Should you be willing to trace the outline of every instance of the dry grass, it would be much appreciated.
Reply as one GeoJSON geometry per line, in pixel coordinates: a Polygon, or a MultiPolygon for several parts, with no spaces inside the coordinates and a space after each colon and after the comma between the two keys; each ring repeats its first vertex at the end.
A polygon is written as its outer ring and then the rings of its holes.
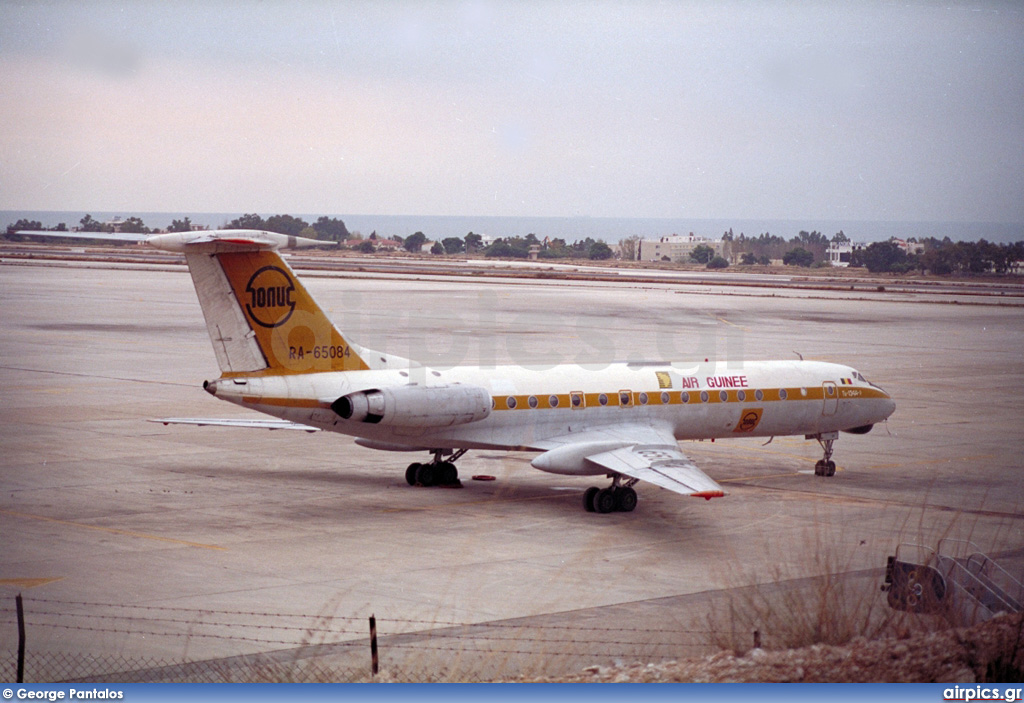
{"type": "MultiPolygon", "coordinates": [[[[886,554],[878,553],[876,564],[866,567],[862,551],[837,538],[837,529],[815,529],[803,540],[794,562],[783,557],[794,555],[791,548],[783,555],[777,542],[766,545],[764,564],[736,570],[725,579],[737,585],[729,595],[727,606],[709,614],[707,621],[710,645],[741,655],[757,646],[766,649],[792,649],[816,644],[844,645],[857,638],[872,640],[887,638],[905,639],[915,635],[942,631],[967,624],[951,608],[937,614],[914,614],[889,608],[878,570],[884,567],[886,554]]],[[[941,522],[927,522],[923,507],[914,517],[908,516],[893,542],[892,550],[900,541],[935,546],[939,540],[955,534],[970,536],[975,518],[954,514],[941,522]]]]}

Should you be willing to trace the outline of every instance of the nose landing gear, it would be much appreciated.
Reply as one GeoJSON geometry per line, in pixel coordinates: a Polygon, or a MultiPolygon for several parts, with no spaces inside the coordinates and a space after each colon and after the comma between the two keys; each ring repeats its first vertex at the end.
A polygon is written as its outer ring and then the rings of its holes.
{"type": "Polygon", "coordinates": [[[826,433],[813,436],[821,446],[824,452],[824,458],[816,462],[815,467],[815,476],[834,476],[836,469],[836,464],[831,459],[833,452],[834,441],[838,438],[838,432],[826,433]]]}

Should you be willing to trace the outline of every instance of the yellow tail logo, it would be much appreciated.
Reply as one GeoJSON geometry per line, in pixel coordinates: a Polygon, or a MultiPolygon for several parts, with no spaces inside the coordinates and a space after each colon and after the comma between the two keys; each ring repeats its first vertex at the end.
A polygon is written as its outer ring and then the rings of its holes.
{"type": "Polygon", "coordinates": [[[275,251],[256,251],[235,253],[220,253],[216,256],[249,325],[271,373],[310,373],[314,372],[363,370],[369,367],[337,329],[312,298],[290,268],[275,251]]]}

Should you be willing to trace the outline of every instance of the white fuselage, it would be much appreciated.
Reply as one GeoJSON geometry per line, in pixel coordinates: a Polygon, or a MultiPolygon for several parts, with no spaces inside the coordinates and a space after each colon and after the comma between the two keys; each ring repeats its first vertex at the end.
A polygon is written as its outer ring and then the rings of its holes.
{"type": "MultiPolygon", "coordinates": [[[[599,369],[571,365],[537,369],[516,366],[484,368],[460,367],[444,370],[416,367],[399,370],[379,370],[223,378],[207,384],[207,390],[220,398],[282,419],[371,440],[382,448],[435,449],[448,448],[547,449],[545,439],[623,425],[643,425],[668,429],[678,440],[710,439],[751,436],[820,435],[845,430],[861,430],[886,419],[896,407],[890,396],[845,365],[797,360],[688,365],[665,363],[615,363],[599,369]],[[481,419],[442,426],[415,423],[396,425],[342,418],[331,405],[340,397],[358,392],[409,387],[471,386],[486,389],[492,407],[481,419]]],[[[438,417],[445,417],[445,408],[438,407],[438,417]]]]}

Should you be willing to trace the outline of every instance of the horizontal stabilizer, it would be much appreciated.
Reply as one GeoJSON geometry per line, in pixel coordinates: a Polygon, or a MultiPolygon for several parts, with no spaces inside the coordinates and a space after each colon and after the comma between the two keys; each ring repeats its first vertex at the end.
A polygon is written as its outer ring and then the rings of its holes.
{"type": "Polygon", "coordinates": [[[258,230],[214,230],[205,231],[157,235],[144,240],[150,245],[163,250],[181,252],[230,253],[275,250],[283,248],[301,248],[325,245],[325,242],[306,238],[258,230]]]}
{"type": "Polygon", "coordinates": [[[310,432],[319,432],[319,428],[283,420],[242,419],[192,418],[161,418],[148,420],[152,422],[166,425],[175,424],[180,424],[200,426],[217,426],[239,428],[263,429],[272,430],[296,430],[310,432]]]}
{"type": "Polygon", "coordinates": [[[98,232],[31,230],[19,230],[15,234],[35,237],[92,240],[125,243],[146,243],[158,249],[176,252],[199,252],[214,253],[255,251],[322,246],[333,243],[295,236],[259,230],[212,230],[188,232],[176,232],[154,235],[118,232],[98,232]]]}
{"type": "Polygon", "coordinates": [[[19,230],[14,234],[35,237],[70,239],[76,239],[125,243],[140,243],[148,240],[149,235],[119,232],[60,231],[44,230],[19,230]]]}

